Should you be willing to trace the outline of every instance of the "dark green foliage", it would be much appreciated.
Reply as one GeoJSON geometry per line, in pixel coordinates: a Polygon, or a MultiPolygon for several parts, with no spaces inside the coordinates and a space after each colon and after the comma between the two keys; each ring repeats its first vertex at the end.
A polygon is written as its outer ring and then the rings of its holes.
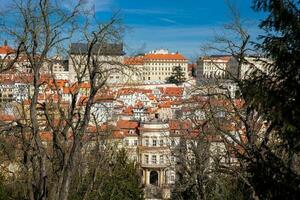
{"type": "Polygon", "coordinates": [[[4,200],[8,199],[8,196],[4,186],[2,182],[2,178],[0,175],[0,200],[4,200]]]}
{"type": "Polygon", "coordinates": [[[254,0],[254,7],[257,11],[262,10],[269,12],[268,17],[259,26],[266,31],[267,35],[261,37],[264,39],[262,44],[257,46],[269,57],[275,62],[268,66],[270,73],[268,76],[263,76],[258,73],[254,74],[253,78],[245,83],[245,89],[249,89],[252,84],[253,91],[245,93],[245,96],[260,113],[265,115],[266,118],[272,121],[280,133],[279,136],[284,139],[286,146],[292,151],[300,151],[299,141],[300,137],[299,131],[300,125],[300,99],[299,97],[300,87],[300,17],[299,2],[289,0],[254,0]]]}
{"type": "Polygon", "coordinates": [[[168,77],[166,81],[168,82],[166,83],[172,83],[178,85],[180,85],[185,82],[186,78],[185,80],[185,76],[181,66],[176,66],[173,68],[172,75],[169,77],[168,77]]]}
{"type": "Polygon", "coordinates": [[[196,78],[197,75],[196,72],[197,74],[196,70],[196,66],[193,66],[192,69],[192,73],[191,71],[192,77],[196,78]]]}
{"type": "Polygon", "coordinates": [[[74,178],[73,186],[71,194],[69,199],[76,200],[82,200],[84,197],[89,200],[126,200],[137,199],[135,200],[143,199],[143,191],[140,184],[140,176],[138,172],[138,166],[133,162],[129,160],[124,149],[114,153],[111,158],[107,159],[105,163],[98,163],[98,165],[104,165],[102,166],[98,166],[98,170],[92,167],[87,173],[82,175],[78,174],[74,178]]]}
{"type": "Polygon", "coordinates": [[[261,22],[260,27],[266,31],[266,35],[261,37],[264,41],[257,46],[268,57],[272,59],[273,63],[268,65],[269,74],[264,74],[258,71],[254,72],[252,78],[244,82],[242,89],[243,96],[248,104],[267,120],[271,123],[271,131],[265,133],[266,138],[273,134],[272,138],[277,138],[275,143],[270,146],[270,139],[265,140],[260,147],[253,149],[246,169],[249,174],[249,179],[259,197],[263,199],[295,199],[300,196],[300,173],[297,169],[297,160],[299,160],[300,144],[300,57],[300,18],[299,1],[287,0],[254,0],[253,8],[257,11],[264,11],[269,15],[261,22]]]}
{"type": "Polygon", "coordinates": [[[206,198],[204,199],[211,200],[247,200],[251,199],[251,195],[250,197],[251,192],[248,188],[243,181],[238,178],[233,176],[229,176],[221,173],[216,173],[218,174],[212,174],[207,185],[206,190],[206,198]]]}
{"type": "Polygon", "coordinates": [[[112,164],[111,170],[110,171],[105,178],[104,183],[103,192],[99,199],[108,200],[127,200],[134,199],[136,200],[143,199],[143,192],[140,186],[139,175],[137,172],[138,169],[134,162],[129,162],[125,151],[121,150],[117,155],[115,159],[112,164]]]}

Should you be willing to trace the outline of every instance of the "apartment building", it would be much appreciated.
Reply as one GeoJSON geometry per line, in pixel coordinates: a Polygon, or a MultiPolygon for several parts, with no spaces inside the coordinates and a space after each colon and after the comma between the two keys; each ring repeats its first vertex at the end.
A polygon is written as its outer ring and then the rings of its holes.
{"type": "Polygon", "coordinates": [[[159,50],[155,50],[148,53],[144,55],[140,55],[136,57],[127,58],[127,64],[131,66],[135,66],[140,75],[140,77],[138,81],[147,84],[162,84],[166,82],[166,79],[172,75],[173,69],[174,67],[179,66],[181,67],[183,72],[186,79],[188,79],[189,75],[188,66],[188,59],[178,52],[174,53],[169,52],[168,50],[161,49],[159,50]]]}
{"type": "MultiPolygon", "coordinates": [[[[128,79],[126,75],[128,74],[127,69],[123,66],[124,62],[124,57],[123,44],[114,44],[106,43],[104,44],[95,44],[91,51],[92,56],[94,61],[95,61],[98,68],[97,72],[102,75],[102,79],[107,79],[107,83],[110,84],[126,83],[128,79]]],[[[87,66],[87,57],[89,49],[88,44],[84,43],[72,43],[70,48],[69,67],[70,82],[74,82],[78,81],[78,76],[84,73],[83,81],[89,81],[89,76],[87,66]]]]}
{"type": "Polygon", "coordinates": [[[251,73],[256,69],[257,69],[264,73],[268,73],[267,65],[272,63],[269,59],[257,56],[246,56],[243,61],[240,67],[237,61],[233,56],[223,55],[214,55],[210,56],[200,57],[197,63],[197,75],[198,81],[207,81],[211,79],[233,79],[231,78],[239,76],[239,78],[244,79],[248,78],[251,73]]]}
{"type": "Polygon", "coordinates": [[[232,57],[224,55],[214,55],[210,56],[200,57],[197,64],[198,64],[197,77],[200,77],[206,79],[217,78],[222,79],[226,78],[229,67],[229,62],[232,57]]]}

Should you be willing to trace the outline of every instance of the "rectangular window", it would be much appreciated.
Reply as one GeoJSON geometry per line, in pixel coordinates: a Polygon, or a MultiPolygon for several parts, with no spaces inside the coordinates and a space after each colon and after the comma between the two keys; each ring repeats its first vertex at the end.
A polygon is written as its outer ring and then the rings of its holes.
{"type": "Polygon", "coordinates": [[[137,146],[138,144],[138,140],[134,140],[134,146],[137,146]]]}
{"type": "Polygon", "coordinates": [[[173,183],[175,180],[175,176],[173,175],[171,175],[170,179],[173,183]]]}
{"type": "Polygon", "coordinates": [[[147,138],[145,141],[145,145],[148,146],[149,146],[149,140],[147,138]]]}
{"type": "Polygon", "coordinates": [[[157,140],[155,139],[153,139],[152,144],[155,148],[157,145],[157,140]]]}
{"type": "Polygon", "coordinates": [[[129,146],[129,140],[125,140],[125,146],[129,146]]]}
{"type": "Polygon", "coordinates": [[[144,161],[147,165],[149,162],[149,155],[145,155],[145,160],[144,161]]]}
{"type": "Polygon", "coordinates": [[[171,142],[171,146],[174,147],[175,147],[175,141],[173,139],[171,142]]]}
{"type": "Polygon", "coordinates": [[[171,158],[171,162],[174,163],[175,161],[175,156],[172,155],[171,158]]]}
{"type": "Polygon", "coordinates": [[[157,160],[156,155],[152,155],[152,159],[151,160],[152,164],[156,164],[157,162],[157,160]]]}
{"type": "Polygon", "coordinates": [[[163,146],[163,140],[160,140],[160,146],[163,146]]]}
{"type": "Polygon", "coordinates": [[[160,163],[163,164],[164,162],[164,155],[160,155],[160,163]]]}

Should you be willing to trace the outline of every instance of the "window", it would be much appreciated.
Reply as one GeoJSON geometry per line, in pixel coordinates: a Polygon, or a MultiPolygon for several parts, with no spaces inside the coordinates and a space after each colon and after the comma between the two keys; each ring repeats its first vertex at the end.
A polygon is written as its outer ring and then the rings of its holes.
{"type": "Polygon", "coordinates": [[[152,164],[156,164],[157,162],[157,160],[156,155],[152,155],[152,159],[151,160],[152,164]]]}
{"type": "Polygon", "coordinates": [[[173,139],[171,142],[171,146],[174,147],[175,147],[175,141],[173,139]]]}
{"type": "Polygon", "coordinates": [[[149,162],[149,155],[145,155],[145,158],[144,156],[145,159],[144,161],[147,165],[149,162]]]}
{"type": "Polygon", "coordinates": [[[171,158],[171,162],[174,163],[175,161],[175,156],[172,155],[171,158]]]}
{"type": "Polygon", "coordinates": [[[149,140],[147,138],[145,141],[145,145],[148,146],[149,146],[149,140]]]}
{"type": "Polygon", "coordinates": [[[163,146],[163,140],[160,140],[160,146],[163,146]]]}
{"type": "Polygon", "coordinates": [[[175,176],[173,175],[172,174],[170,178],[171,182],[174,182],[175,180],[175,176]]]}
{"type": "Polygon", "coordinates": [[[160,155],[160,163],[163,164],[164,162],[164,155],[160,155]]]}
{"type": "Polygon", "coordinates": [[[134,140],[134,146],[137,146],[138,144],[138,140],[134,140]]]}
{"type": "Polygon", "coordinates": [[[153,139],[152,144],[155,148],[157,145],[157,140],[155,139],[153,139]]]}
{"type": "Polygon", "coordinates": [[[129,140],[125,140],[125,146],[129,146],[129,140]]]}

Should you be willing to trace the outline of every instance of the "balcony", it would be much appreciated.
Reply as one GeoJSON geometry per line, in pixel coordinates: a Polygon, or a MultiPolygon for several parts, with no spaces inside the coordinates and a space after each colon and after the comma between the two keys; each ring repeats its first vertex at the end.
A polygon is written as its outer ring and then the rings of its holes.
{"type": "Polygon", "coordinates": [[[152,162],[146,163],[143,161],[140,165],[142,166],[140,167],[147,168],[158,168],[156,169],[161,168],[165,168],[171,165],[170,164],[169,162],[159,163],[150,163],[152,162]]]}

